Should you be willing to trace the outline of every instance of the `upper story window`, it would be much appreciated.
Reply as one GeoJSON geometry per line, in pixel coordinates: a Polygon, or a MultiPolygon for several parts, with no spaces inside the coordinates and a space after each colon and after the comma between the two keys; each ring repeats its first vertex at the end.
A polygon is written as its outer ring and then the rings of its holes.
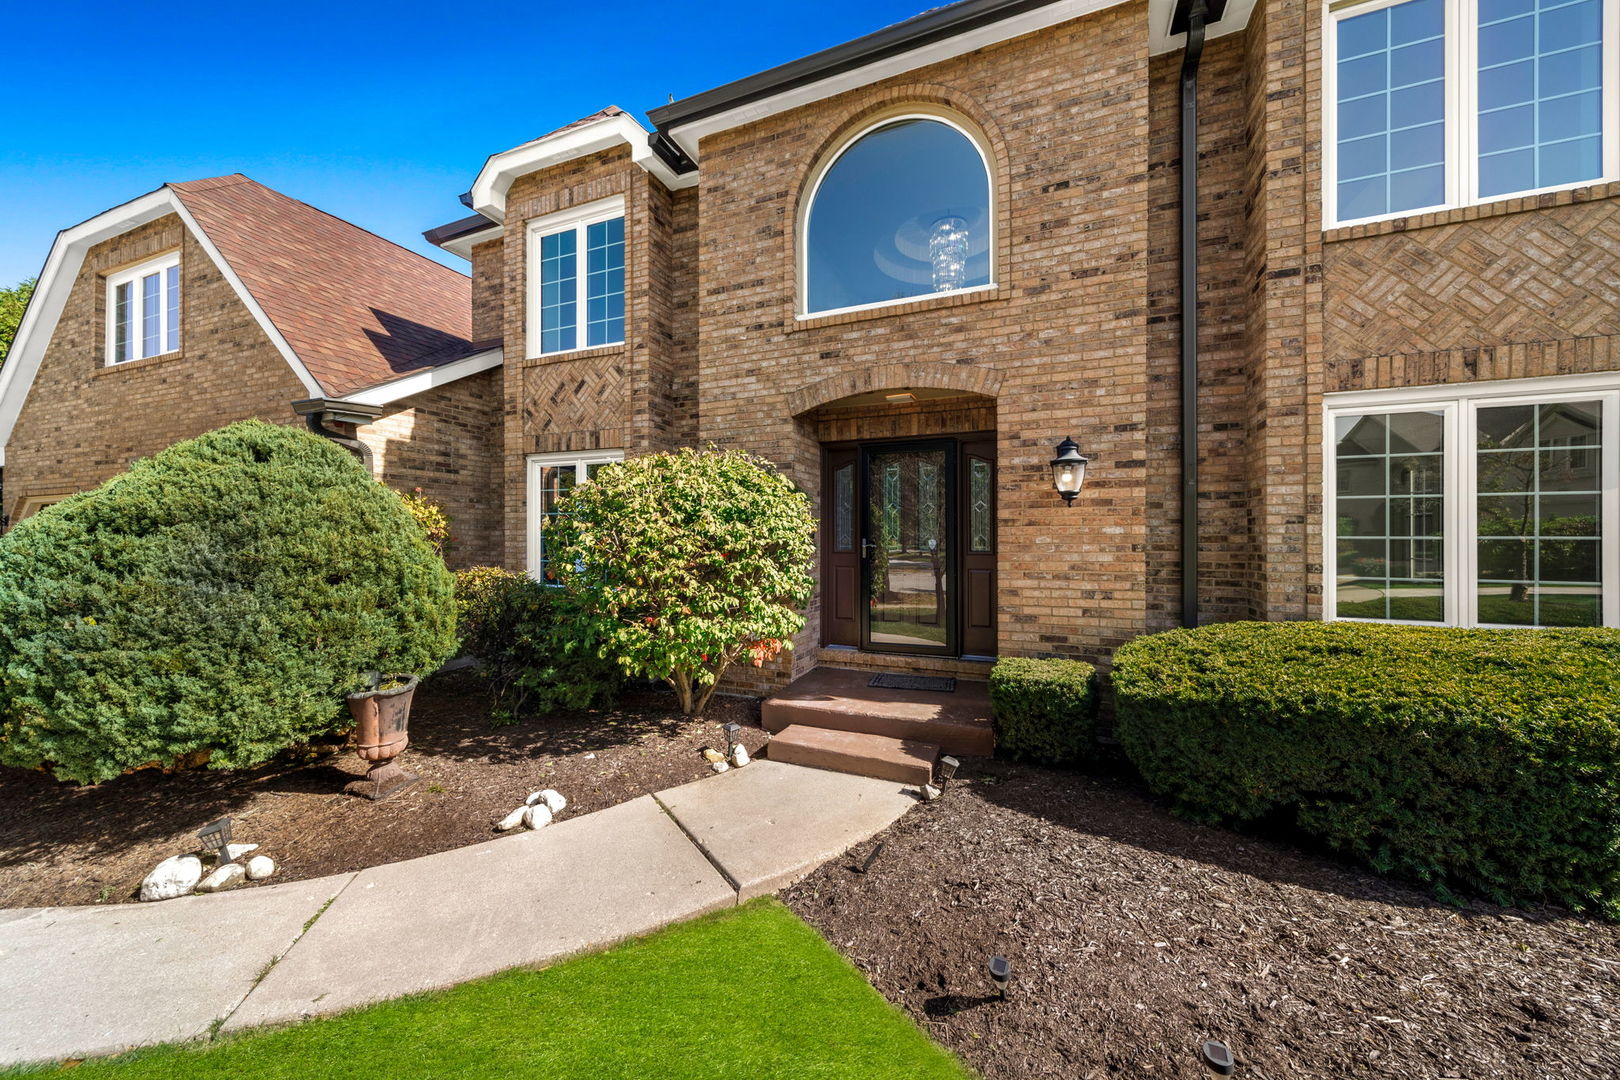
{"type": "Polygon", "coordinates": [[[991,284],[992,222],[989,169],[984,151],[963,129],[939,117],[918,115],[887,119],[861,132],[832,157],[811,187],[805,219],[800,271],[804,314],[822,314],[900,302],[917,297],[982,288],[991,284]]]}
{"type": "Polygon", "coordinates": [[[1330,6],[1327,57],[1327,221],[1340,224],[1424,212],[1620,178],[1620,0],[1342,0],[1330,6]]]}
{"type": "Polygon", "coordinates": [[[106,363],[110,365],[175,352],[180,349],[180,254],[174,252],[108,276],[106,280],[107,297],[106,363]]]}
{"type": "Polygon", "coordinates": [[[622,343],[625,339],[625,261],[624,200],[617,196],[529,222],[528,237],[530,294],[528,300],[528,355],[534,357],[622,343]]]}

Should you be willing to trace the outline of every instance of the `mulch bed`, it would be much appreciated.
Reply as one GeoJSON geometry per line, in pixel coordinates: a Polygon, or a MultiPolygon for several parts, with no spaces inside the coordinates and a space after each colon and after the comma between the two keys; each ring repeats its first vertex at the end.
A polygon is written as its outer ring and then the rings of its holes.
{"type": "Polygon", "coordinates": [[[320,876],[412,858],[493,838],[492,824],[538,788],[554,787],[569,799],[564,820],[711,774],[701,748],[726,745],[719,725],[732,720],[744,725],[743,743],[753,752],[765,742],[754,700],[716,696],[699,722],[680,717],[669,692],[628,692],[612,710],[567,714],[501,727],[491,726],[483,687],[474,675],[458,672],[423,684],[412,711],[411,745],[399,762],[422,779],[418,784],[377,804],[343,793],[343,785],[366,771],[352,751],[337,751],[307,762],[290,755],[244,771],[137,772],[89,789],[60,783],[41,773],[0,767],[0,908],[135,901],[141,880],[160,859],[197,848],[196,829],[225,814],[234,818],[234,841],[257,844],[279,864],[271,884],[320,876]]]}
{"type": "Polygon", "coordinates": [[[1171,815],[1130,781],[988,761],[972,761],[940,802],[918,808],[881,837],[820,869],[784,896],[793,909],[823,932],[888,997],[988,1078],[1212,1077],[1198,1053],[1205,1038],[1228,1041],[1238,1061],[1238,1077],[1526,1078],[1611,1079],[1620,1072],[1620,929],[1554,909],[1526,911],[1478,903],[1458,910],[1421,891],[1289,844],[1192,824],[1171,815]],[[986,965],[993,953],[1010,957],[1015,979],[1006,1001],[995,998],[986,965]],[[880,840],[884,847],[866,875],[855,871],[880,840]]]}

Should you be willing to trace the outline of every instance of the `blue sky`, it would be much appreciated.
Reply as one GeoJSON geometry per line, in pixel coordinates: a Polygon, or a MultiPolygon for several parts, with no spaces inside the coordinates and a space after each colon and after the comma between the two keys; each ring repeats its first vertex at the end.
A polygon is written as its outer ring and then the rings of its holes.
{"type": "Polygon", "coordinates": [[[824,0],[812,6],[738,0],[500,5],[311,3],[251,4],[60,1],[13,5],[6,15],[5,61],[0,66],[0,98],[9,104],[0,146],[0,286],[37,274],[56,232],[167,182],[238,172],[465,270],[464,263],[421,242],[421,231],[465,214],[455,197],[467,189],[485,157],[612,103],[643,120],[647,109],[869,32],[931,6],[930,0],[824,0]]]}

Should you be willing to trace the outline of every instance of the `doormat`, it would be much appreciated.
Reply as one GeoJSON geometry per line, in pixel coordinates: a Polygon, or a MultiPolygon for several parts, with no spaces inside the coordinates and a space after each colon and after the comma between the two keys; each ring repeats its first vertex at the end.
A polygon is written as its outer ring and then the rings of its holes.
{"type": "Polygon", "coordinates": [[[881,673],[873,676],[869,683],[870,687],[903,690],[911,690],[953,693],[956,688],[956,679],[952,677],[929,676],[889,673],[881,673]]]}

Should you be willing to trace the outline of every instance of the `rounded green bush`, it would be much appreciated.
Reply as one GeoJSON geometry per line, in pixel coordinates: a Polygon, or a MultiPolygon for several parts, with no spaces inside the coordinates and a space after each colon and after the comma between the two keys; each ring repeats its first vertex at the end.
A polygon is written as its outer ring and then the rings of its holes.
{"type": "Polygon", "coordinates": [[[1093,758],[1096,745],[1096,720],[1095,667],[1082,661],[1061,659],[1002,658],[992,668],[989,684],[998,755],[1053,764],[1072,764],[1093,758]]]}
{"type": "Polygon", "coordinates": [[[1477,889],[1503,902],[1547,899],[1620,917],[1620,630],[1468,630],[1351,623],[1232,623],[1142,637],[1117,651],[1113,673],[1119,740],[1150,786],[1205,819],[1242,822],[1290,812],[1299,827],[1375,867],[1446,889],[1477,889]]]}
{"type": "Polygon", "coordinates": [[[455,642],[452,578],[399,497],[373,479],[348,451],[306,431],[248,420],[175,445],[100,486],[38,513],[0,538],[0,764],[50,770],[57,778],[96,783],[138,766],[208,752],[210,767],[241,767],[349,723],[343,695],[363,688],[367,671],[429,673],[449,655],[455,642]]]}

